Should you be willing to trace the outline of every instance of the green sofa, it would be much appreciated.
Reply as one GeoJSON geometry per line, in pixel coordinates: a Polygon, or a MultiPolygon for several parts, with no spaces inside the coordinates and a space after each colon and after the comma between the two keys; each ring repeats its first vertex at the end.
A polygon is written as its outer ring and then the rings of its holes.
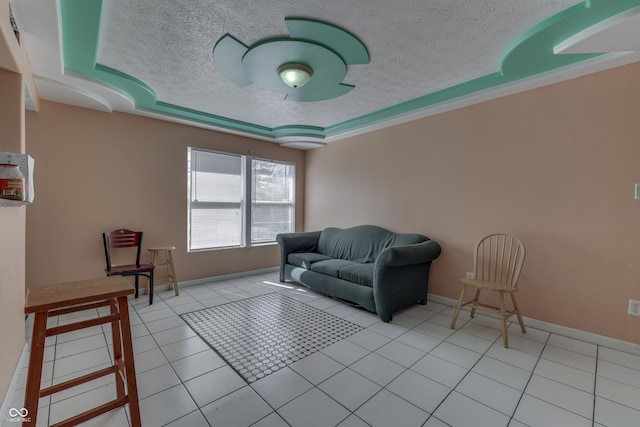
{"type": "Polygon", "coordinates": [[[427,304],[428,279],[431,262],[439,256],[441,248],[438,243],[421,234],[400,234],[372,225],[362,225],[346,229],[330,227],[321,231],[278,234],[277,239],[281,253],[280,280],[297,282],[320,293],[351,302],[378,314],[382,321],[389,322],[394,312],[415,303],[427,304]]]}

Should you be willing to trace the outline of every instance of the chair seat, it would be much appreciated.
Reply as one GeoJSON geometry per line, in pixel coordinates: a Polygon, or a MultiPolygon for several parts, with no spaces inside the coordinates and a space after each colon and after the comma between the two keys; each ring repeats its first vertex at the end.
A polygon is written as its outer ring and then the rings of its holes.
{"type": "Polygon", "coordinates": [[[109,269],[104,269],[108,276],[115,275],[132,274],[142,272],[150,271],[154,269],[154,266],[150,264],[143,264],[137,265],[134,264],[130,265],[113,266],[109,269]]]}
{"type": "Polygon", "coordinates": [[[472,286],[477,288],[491,290],[496,291],[500,291],[508,293],[513,293],[518,291],[518,287],[514,288],[509,284],[501,283],[487,280],[469,279],[464,278],[459,281],[465,285],[472,286]]]}

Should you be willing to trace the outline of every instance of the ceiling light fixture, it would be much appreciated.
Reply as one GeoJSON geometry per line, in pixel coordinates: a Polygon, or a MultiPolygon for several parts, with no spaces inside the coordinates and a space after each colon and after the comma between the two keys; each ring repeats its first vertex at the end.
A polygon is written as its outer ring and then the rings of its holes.
{"type": "Polygon", "coordinates": [[[287,63],[280,66],[277,71],[281,79],[286,85],[295,89],[303,86],[309,82],[313,75],[313,71],[312,68],[306,65],[298,63],[287,63]]]}

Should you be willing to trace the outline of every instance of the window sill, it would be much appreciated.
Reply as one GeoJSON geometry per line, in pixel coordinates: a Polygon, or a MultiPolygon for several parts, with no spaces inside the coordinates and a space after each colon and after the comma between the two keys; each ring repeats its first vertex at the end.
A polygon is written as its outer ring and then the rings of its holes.
{"type": "Polygon", "coordinates": [[[278,245],[276,241],[271,242],[257,243],[248,246],[234,246],[220,247],[210,248],[192,249],[186,251],[189,253],[195,253],[212,251],[231,250],[244,249],[248,249],[258,247],[278,245]]]}

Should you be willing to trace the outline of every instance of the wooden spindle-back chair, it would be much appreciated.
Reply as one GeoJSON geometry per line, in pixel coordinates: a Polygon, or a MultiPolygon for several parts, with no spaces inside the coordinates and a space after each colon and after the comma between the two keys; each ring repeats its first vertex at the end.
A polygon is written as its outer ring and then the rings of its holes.
{"type": "Polygon", "coordinates": [[[518,290],[518,282],[526,254],[525,247],[522,241],[515,236],[504,233],[494,233],[483,238],[475,245],[474,256],[474,278],[465,278],[460,281],[463,287],[451,323],[451,328],[454,329],[461,308],[465,306],[471,306],[471,317],[474,317],[477,310],[498,314],[501,318],[504,348],[508,348],[507,326],[506,322],[511,316],[516,315],[523,334],[526,330],[515,295],[518,290]],[[492,305],[479,302],[479,298],[482,290],[494,291],[499,293],[499,306],[492,305]],[[468,287],[475,288],[474,298],[468,301],[464,301],[465,294],[468,287]],[[506,309],[504,294],[509,294],[512,302],[512,309],[506,309]]]}

